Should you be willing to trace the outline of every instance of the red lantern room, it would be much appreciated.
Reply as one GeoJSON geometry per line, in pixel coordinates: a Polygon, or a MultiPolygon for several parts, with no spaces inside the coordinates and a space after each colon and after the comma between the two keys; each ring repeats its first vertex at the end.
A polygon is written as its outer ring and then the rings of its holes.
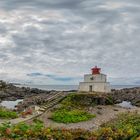
{"type": "Polygon", "coordinates": [[[92,70],[92,73],[93,75],[100,74],[101,68],[99,68],[96,66],[90,70],[92,70]]]}

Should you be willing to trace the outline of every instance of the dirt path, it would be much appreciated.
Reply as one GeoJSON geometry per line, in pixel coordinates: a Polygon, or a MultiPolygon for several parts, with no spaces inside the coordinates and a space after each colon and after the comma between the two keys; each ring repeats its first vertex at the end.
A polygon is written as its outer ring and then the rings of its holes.
{"type": "Polygon", "coordinates": [[[0,124],[2,124],[4,122],[11,122],[11,124],[16,124],[22,122],[27,122],[34,119],[35,118],[43,114],[44,114],[45,109],[46,110],[50,110],[48,109],[50,108],[56,104],[63,98],[68,95],[65,93],[59,92],[56,94],[51,96],[46,100],[48,100],[48,104],[40,106],[40,109],[42,110],[39,110],[33,113],[33,115],[27,115],[26,118],[18,117],[20,118],[12,119],[7,120],[9,119],[0,119],[0,124]]]}
{"type": "Polygon", "coordinates": [[[102,124],[109,121],[114,118],[115,118],[117,114],[130,111],[131,112],[132,112],[136,111],[140,113],[140,108],[136,108],[130,109],[123,108],[116,106],[97,106],[93,108],[88,109],[90,110],[88,111],[94,114],[96,114],[96,117],[90,120],[85,122],[73,123],[69,124],[57,123],[49,119],[48,119],[50,115],[50,112],[47,112],[40,116],[39,118],[45,123],[46,127],[51,127],[56,128],[54,127],[65,128],[69,129],[72,128],[80,128],[90,130],[99,128],[101,124],[102,124]]]}

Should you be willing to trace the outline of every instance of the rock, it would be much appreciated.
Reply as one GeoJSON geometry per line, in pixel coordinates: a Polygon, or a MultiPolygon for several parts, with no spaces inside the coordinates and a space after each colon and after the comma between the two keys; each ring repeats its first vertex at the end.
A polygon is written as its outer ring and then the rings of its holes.
{"type": "Polygon", "coordinates": [[[101,111],[97,111],[97,114],[102,115],[103,113],[101,111]]]}
{"type": "Polygon", "coordinates": [[[7,97],[6,100],[9,101],[16,101],[17,99],[17,97],[7,97]]]}
{"type": "Polygon", "coordinates": [[[115,111],[120,111],[117,109],[112,109],[115,111]]]}
{"type": "Polygon", "coordinates": [[[98,105],[97,109],[101,110],[102,108],[103,107],[99,107],[98,105]]]}
{"type": "Polygon", "coordinates": [[[140,107],[140,101],[139,101],[135,103],[135,107],[136,106],[140,107]]]}
{"type": "Polygon", "coordinates": [[[108,94],[113,98],[114,102],[115,103],[121,103],[123,101],[129,101],[134,105],[140,106],[139,101],[140,103],[140,87],[135,87],[133,88],[127,88],[119,90],[112,90],[112,93],[108,94]]]}
{"type": "Polygon", "coordinates": [[[44,108],[40,108],[39,111],[44,112],[46,110],[44,108]]]}
{"type": "Polygon", "coordinates": [[[117,104],[122,102],[122,100],[118,99],[114,102],[117,104]]]}
{"type": "Polygon", "coordinates": [[[3,91],[0,91],[0,99],[3,99],[10,96],[11,95],[3,91]]]}

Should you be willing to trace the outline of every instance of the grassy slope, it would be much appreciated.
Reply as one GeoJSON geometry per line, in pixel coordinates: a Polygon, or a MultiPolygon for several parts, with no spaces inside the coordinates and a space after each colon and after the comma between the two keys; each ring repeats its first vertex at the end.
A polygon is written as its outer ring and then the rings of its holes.
{"type": "Polygon", "coordinates": [[[82,121],[86,121],[90,119],[95,117],[95,115],[93,114],[88,113],[84,108],[83,104],[79,101],[77,101],[75,100],[77,96],[76,94],[70,94],[72,95],[68,95],[60,104],[60,107],[53,111],[52,116],[51,118],[53,118],[51,119],[57,122],[64,123],[74,123],[82,121]]]}

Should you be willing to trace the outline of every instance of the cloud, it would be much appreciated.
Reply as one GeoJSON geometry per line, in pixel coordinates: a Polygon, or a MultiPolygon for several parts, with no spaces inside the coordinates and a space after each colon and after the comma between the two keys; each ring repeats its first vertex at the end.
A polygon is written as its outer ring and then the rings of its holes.
{"type": "Polygon", "coordinates": [[[77,79],[76,77],[65,77],[67,76],[63,77],[65,76],[61,76],[50,74],[44,74],[38,72],[34,73],[26,74],[28,75],[26,76],[38,78],[39,77],[49,78],[56,81],[61,81],[66,82],[71,81],[77,79]]]}
{"type": "Polygon", "coordinates": [[[43,74],[36,72],[37,73],[32,73],[26,75],[28,76],[32,76],[30,77],[38,76],[42,76],[43,74]]]}
{"type": "Polygon", "coordinates": [[[55,75],[45,75],[48,77],[54,80],[59,81],[65,81],[63,82],[67,81],[70,81],[75,79],[76,78],[68,77],[62,77],[55,75]]]}
{"type": "Polygon", "coordinates": [[[0,78],[9,81],[31,82],[47,84],[55,84],[60,82],[62,84],[66,81],[71,84],[78,84],[85,73],[90,73],[90,68],[96,65],[102,68],[103,72],[109,75],[109,80],[112,83],[123,83],[135,84],[136,82],[135,77],[140,77],[140,59],[139,55],[140,49],[139,45],[140,43],[139,37],[140,33],[140,18],[139,14],[140,10],[140,3],[138,0],[134,1],[128,0],[124,1],[116,0],[113,1],[109,0],[105,1],[101,0],[93,0],[95,1],[87,0],[59,0],[55,1],[45,0],[29,0],[31,1],[23,0],[22,1],[16,0],[8,0],[4,1],[0,1],[0,67],[0,78]],[[43,76],[47,74],[52,74],[52,77],[43,76]]]}

